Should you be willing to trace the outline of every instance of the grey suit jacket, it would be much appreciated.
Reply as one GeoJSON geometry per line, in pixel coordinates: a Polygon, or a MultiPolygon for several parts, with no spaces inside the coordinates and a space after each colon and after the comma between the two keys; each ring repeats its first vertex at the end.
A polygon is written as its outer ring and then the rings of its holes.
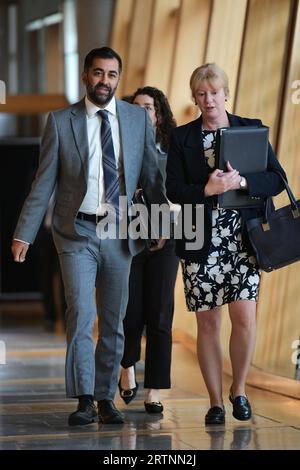
{"type": "MultiPolygon", "coordinates": [[[[81,101],[67,108],[50,113],[42,139],[39,166],[31,190],[23,206],[14,235],[18,239],[33,243],[48,206],[51,195],[56,187],[56,200],[53,215],[53,235],[58,253],[79,251],[87,245],[87,238],[78,234],[75,227],[75,219],[87,190],[87,184],[89,157],[85,101],[81,101]]],[[[160,204],[166,202],[162,177],[158,165],[153,128],[145,110],[116,99],[120,133],[120,138],[124,169],[125,189],[129,205],[140,180],[140,182],[147,197],[150,202],[160,204]]],[[[132,255],[137,254],[144,246],[140,240],[128,239],[128,248],[132,255]]]]}

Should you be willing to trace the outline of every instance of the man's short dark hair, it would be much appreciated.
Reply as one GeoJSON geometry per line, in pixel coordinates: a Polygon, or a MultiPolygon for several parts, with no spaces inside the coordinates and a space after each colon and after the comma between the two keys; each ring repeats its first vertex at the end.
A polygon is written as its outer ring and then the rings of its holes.
{"type": "Polygon", "coordinates": [[[106,47],[96,48],[92,50],[86,55],[84,63],[84,71],[88,73],[88,71],[92,65],[95,58],[111,59],[115,59],[118,61],[119,67],[119,73],[121,73],[122,69],[122,62],[121,58],[114,50],[109,47],[104,46],[106,47]]]}

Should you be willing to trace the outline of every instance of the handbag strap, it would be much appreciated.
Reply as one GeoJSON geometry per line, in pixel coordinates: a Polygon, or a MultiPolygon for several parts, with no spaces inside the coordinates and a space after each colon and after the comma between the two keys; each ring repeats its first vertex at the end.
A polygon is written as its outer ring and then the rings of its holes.
{"type": "Polygon", "coordinates": [[[277,170],[275,171],[281,178],[283,183],[284,183],[286,191],[290,200],[292,207],[296,209],[298,208],[297,203],[297,201],[288,183],[287,179],[285,179],[283,175],[277,170]]]}
{"type": "MultiPolygon", "coordinates": [[[[299,207],[297,203],[297,201],[288,183],[288,180],[284,178],[284,177],[281,172],[277,170],[273,170],[281,179],[284,184],[287,193],[290,201],[291,207],[292,212],[294,217],[295,218],[300,216],[300,212],[299,207]]],[[[268,221],[268,217],[271,212],[271,207],[272,197],[268,197],[265,205],[264,218],[263,224],[264,223],[265,225],[268,221]]]]}

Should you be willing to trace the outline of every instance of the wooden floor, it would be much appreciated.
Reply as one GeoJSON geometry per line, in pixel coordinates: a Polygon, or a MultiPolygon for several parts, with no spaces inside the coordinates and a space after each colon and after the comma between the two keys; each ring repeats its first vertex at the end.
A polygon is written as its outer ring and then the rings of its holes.
{"type": "MultiPolygon", "coordinates": [[[[95,449],[99,450],[132,449],[156,450],[235,449],[255,450],[276,449],[300,449],[300,401],[283,395],[263,391],[253,387],[248,387],[248,394],[254,410],[253,418],[247,422],[239,422],[232,417],[230,404],[227,395],[230,385],[230,378],[224,375],[224,384],[226,412],[226,425],[205,427],[204,417],[209,405],[204,385],[199,372],[195,355],[180,343],[175,343],[173,350],[172,377],[173,386],[171,390],[163,391],[161,397],[165,410],[163,415],[152,416],[145,413],[143,403],[143,389],[141,385],[137,397],[130,405],[126,406],[117,395],[116,404],[125,413],[126,425],[103,425],[93,424],[85,427],[69,428],[67,424],[68,415],[76,408],[76,401],[65,398],[64,387],[64,363],[65,345],[64,336],[46,332],[39,326],[8,327],[1,328],[1,340],[5,342],[7,353],[6,364],[0,365],[1,402],[0,407],[0,450],[19,449],[95,449]]],[[[142,385],[143,373],[143,365],[141,361],[137,370],[137,379],[142,385]]]]}

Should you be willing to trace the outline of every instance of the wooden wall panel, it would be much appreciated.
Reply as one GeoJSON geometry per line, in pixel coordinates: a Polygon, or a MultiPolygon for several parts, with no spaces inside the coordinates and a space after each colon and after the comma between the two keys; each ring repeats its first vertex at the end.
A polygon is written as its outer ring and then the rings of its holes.
{"type": "Polygon", "coordinates": [[[292,87],[295,81],[300,80],[300,56],[299,52],[300,48],[300,4],[298,9],[293,42],[290,52],[290,64],[287,78],[286,78],[284,94],[284,104],[280,121],[280,134],[278,150],[278,155],[280,160],[285,167],[287,173],[290,181],[298,196],[300,195],[300,161],[299,157],[300,141],[300,134],[299,130],[300,126],[300,81],[297,86],[298,90],[292,87]]]}
{"type": "Polygon", "coordinates": [[[118,87],[117,94],[119,97],[123,96],[124,78],[125,76],[126,78],[127,66],[128,48],[129,36],[131,28],[131,21],[134,4],[134,0],[116,0],[113,24],[111,40],[111,47],[121,56],[123,64],[123,69],[120,82],[118,87]]]}
{"type": "MultiPolygon", "coordinates": [[[[253,363],[264,370],[271,370],[276,373],[293,378],[295,367],[291,360],[292,350],[291,346],[293,341],[299,339],[300,335],[300,263],[296,263],[277,272],[264,276],[261,301],[259,305],[259,321],[262,327],[258,332],[256,353],[253,363]]],[[[300,58],[299,54],[300,44],[300,8],[298,7],[294,36],[291,49],[289,50],[290,58],[290,67],[284,85],[284,94],[283,109],[281,114],[278,156],[286,171],[291,186],[297,198],[300,199],[300,161],[299,157],[300,141],[300,103],[293,103],[293,95],[295,91],[292,87],[293,82],[300,79],[300,58]]],[[[277,205],[287,204],[287,197],[284,192],[280,197],[276,198],[277,205]]]]}
{"type": "Polygon", "coordinates": [[[230,99],[227,104],[227,111],[232,112],[235,94],[239,67],[240,56],[242,45],[247,5],[247,0],[214,0],[210,25],[209,32],[207,49],[205,58],[205,62],[215,62],[226,71],[229,78],[230,95],[230,99]]]}
{"type": "Polygon", "coordinates": [[[165,93],[168,94],[170,78],[172,67],[176,34],[179,12],[180,0],[165,0],[163,1],[155,0],[155,4],[153,14],[153,20],[151,30],[151,36],[146,67],[146,71],[144,80],[147,85],[154,86],[160,89],[165,93]]]}
{"type": "Polygon", "coordinates": [[[284,305],[287,299],[288,290],[287,285],[288,270],[286,268],[273,273],[262,275],[261,287],[257,318],[258,317],[257,340],[253,364],[258,367],[269,372],[277,373],[291,378],[295,369],[290,360],[291,352],[291,344],[289,344],[289,350],[284,364],[279,367],[279,358],[285,348],[286,338],[285,318],[287,313],[284,305]]]}
{"type": "Polygon", "coordinates": [[[139,87],[146,85],[144,82],[145,69],[148,56],[148,50],[150,37],[149,37],[152,20],[152,12],[154,4],[154,0],[135,0],[132,18],[132,24],[129,38],[127,60],[127,72],[124,81],[123,93],[126,95],[132,93],[139,87]]]}
{"type": "Polygon", "coordinates": [[[249,0],[247,18],[245,30],[245,40],[242,55],[241,69],[238,86],[236,102],[234,108],[236,113],[244,116],[261,118],[266,125],[270,126],[271,143],[276,135],[277,115],[281,97],[281,85],[285,54],[287,30],[289,22],[290,0],[249,0]]]}
{"type": "Polygon", "coordinates": [[[189,85],[190,76],[195,68],[203,63],[205,52],[211,5],[211,0],[182,0],[181,4],[176,45],[169,94],[169,99],[172,110],[177,121],[178,125],[185,123],[194,118],[198,112],[192,101],[189,85]]]}

